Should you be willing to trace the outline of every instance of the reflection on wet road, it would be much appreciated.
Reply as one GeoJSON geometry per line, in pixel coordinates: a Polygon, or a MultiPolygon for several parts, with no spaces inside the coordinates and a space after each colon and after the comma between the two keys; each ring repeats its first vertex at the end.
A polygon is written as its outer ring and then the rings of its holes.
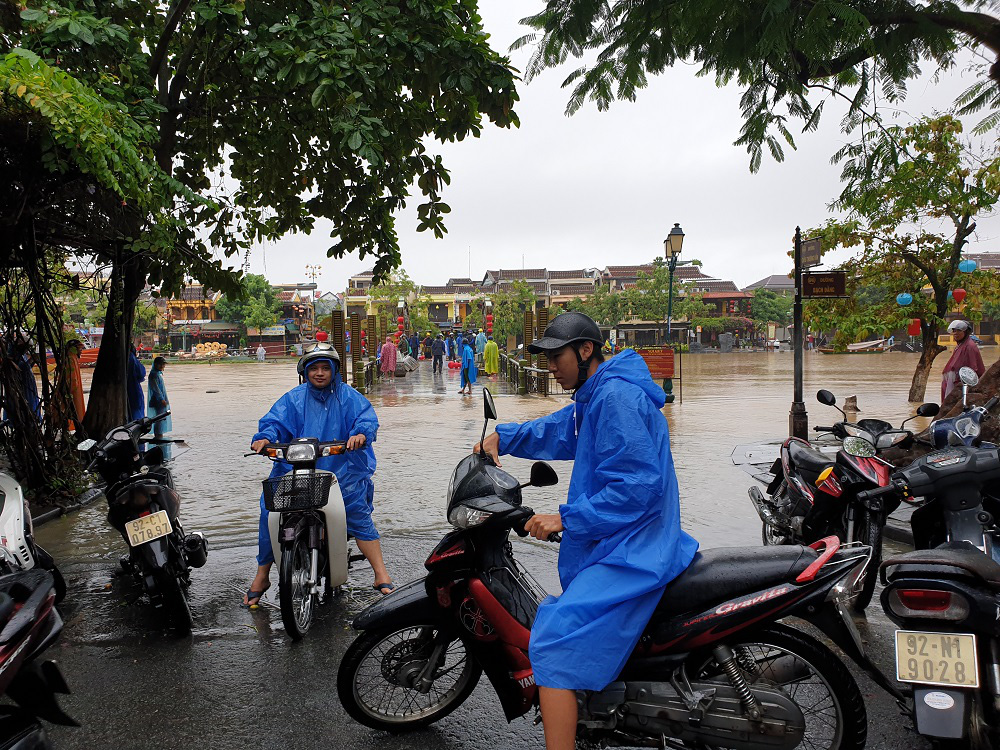
{"type": "MultiPolygon", "coordinates": [[[[335,694],[336,667],[352,636],[349,619],[375,598],[367,566],[355,566],[346,595],[321,609],[320,620],[301,644],[289,644],[273,605],[251,612],[237,606],[253,572],[260,486],[270,467],[262,458],[242,458],[260,416],[297,380],[293,363],[168,367],[166,374],[176,436],[186,438],[191,447],[172,462],[186,529],[205,531],[210,545],[208,566],[192,574],[193,639],[179,641],[161,631],[141,599],[114,574],[123,539],[105,523],[106,508],[98,505],[40,528],[39,538],[64,568],[71,586],[65,609],[67,629],[52,654],[61,661],[74,693],[64,703],[84,728],[53,731],[59,748],[126,747],[371,747],[516,747],[541,744],[541,730],[525,720],[506,725],[485,679],[467,704],[433,729],[410,736],[379,735],[354,724],[342,712],[335,694]]],[[[759,521],[745,497],[751,479],[729,463],[733,445],[776,438],[787,430],[792,358],[788,353],[687,356],[684,360],[683,403],[666,407],[686,527],[705,547],[759,544],[759,521]]],[[[432,377],[427,362],[416,373],[381,386],[371,398],[379,417],[375,512],[390,570],[400,583],[420,575],[426,554],[449,527],[444,516],[444,493],[453,467],[478,439],[483,425],[481,394],[460,397],[457,370],[432,377]]],[[[807,355],[806,394],[825,386],[842,398],[856,393],[863,415],[899,421],[912,412],[905,399],[916,355],[823,356],[807,355]]],[[[861,690],[870,696],[871,747],[914,747],[894,708],[865,680],[861,690]]],[[[504,385],[479,380],[495,391],[501,421],[521,421],[543,415],[569,402],[564,398],[515,397],[504,385]]],[[[516,555],[547,589],[557,591],[555,545],[515,540],[516,555]]],[[[541,511],[553,511],[563,499],[572,465],[556,461],[559,486],[525,492],[525,502],[541,511]]],[[[888,664],[887,621],[875,611],[868,634],[880,664],[888,664]]],[[[811,423],[830,423],[836,413],[806,397],[811,423]]],[[[530,462],[508,457],[504,467],[526,479],[530,462]]],[[[274,601],[277,575],[267,599],[274,601]]],[[[936,373],[928,395],[935,398],[936,373]]]]}

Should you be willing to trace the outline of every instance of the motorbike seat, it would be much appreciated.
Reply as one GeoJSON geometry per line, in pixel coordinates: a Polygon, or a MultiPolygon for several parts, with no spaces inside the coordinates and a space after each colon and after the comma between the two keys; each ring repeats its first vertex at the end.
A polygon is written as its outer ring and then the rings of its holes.
{"type": "Polygon", "coordinates": [[[982,580],[992,587],[1000,589],[1000,565],[970,543],[964,541],[946,543],[932,549],[915,550],[883,560],[881,568],[889,582],[906,576],[959,577],[973,576],[982,580]]]}
{"type": "Polygon", "coordinates": [[[692,563],[676,578],[668,584],[655,610],[654,617],[658,618],[702,611],[714,604],[721,603],[744,594],[750,594],[781,583],[792,581],[817,559],[818,551],[806,546],[788,545],[757,547],[718,548],[696,553],[692,563]]]}
{"type": "Polygon", "coordinates": [[[798,471],[814,480],[823,471],[827,468],[834,465],[835,461],[833,457],[822,453],[803,440],[791,439],[786,442],[786,446],[792,466],[798,471]]]}

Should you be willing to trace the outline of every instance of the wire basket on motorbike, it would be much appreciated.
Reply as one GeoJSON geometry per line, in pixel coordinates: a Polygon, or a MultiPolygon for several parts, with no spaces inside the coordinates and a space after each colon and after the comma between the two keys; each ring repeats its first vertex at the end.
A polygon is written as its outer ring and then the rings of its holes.
{"type": "Polygon", "coordinates": [[[317,509],[325,506],[328,502],[330,489],[334,475],[329,472],[317,472],[309,474],[298,474],[292,473],[263,481],[264,504],[268,511],[277,512],[317,509]]]}

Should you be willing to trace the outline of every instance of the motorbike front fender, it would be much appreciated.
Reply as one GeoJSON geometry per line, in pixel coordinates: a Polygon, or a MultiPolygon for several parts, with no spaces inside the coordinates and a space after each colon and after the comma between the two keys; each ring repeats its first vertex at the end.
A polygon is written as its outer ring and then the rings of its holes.
{"type": "Polygon", "coordinates": [[[428,594],[426,588],[426,577],[399,586],[390,594],[382,598],[361,612],[352,623],[353,628],[363,631],[418,624],[436,624],[442,621],[442,611],[438,604],[428,594]]]}

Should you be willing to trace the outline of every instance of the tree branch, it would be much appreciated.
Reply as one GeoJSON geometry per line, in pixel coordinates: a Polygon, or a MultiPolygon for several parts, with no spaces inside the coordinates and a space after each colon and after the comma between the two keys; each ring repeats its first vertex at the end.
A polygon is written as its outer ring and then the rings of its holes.
{"type": "Polygon", "coordinates": [[[154,78],[158,77],[165,62],[170,43],[180,23],[182,17],[187,11],[193,0],[177,0],[168,10],[164,26],[149,63],[149,73],[154,78]]]}

